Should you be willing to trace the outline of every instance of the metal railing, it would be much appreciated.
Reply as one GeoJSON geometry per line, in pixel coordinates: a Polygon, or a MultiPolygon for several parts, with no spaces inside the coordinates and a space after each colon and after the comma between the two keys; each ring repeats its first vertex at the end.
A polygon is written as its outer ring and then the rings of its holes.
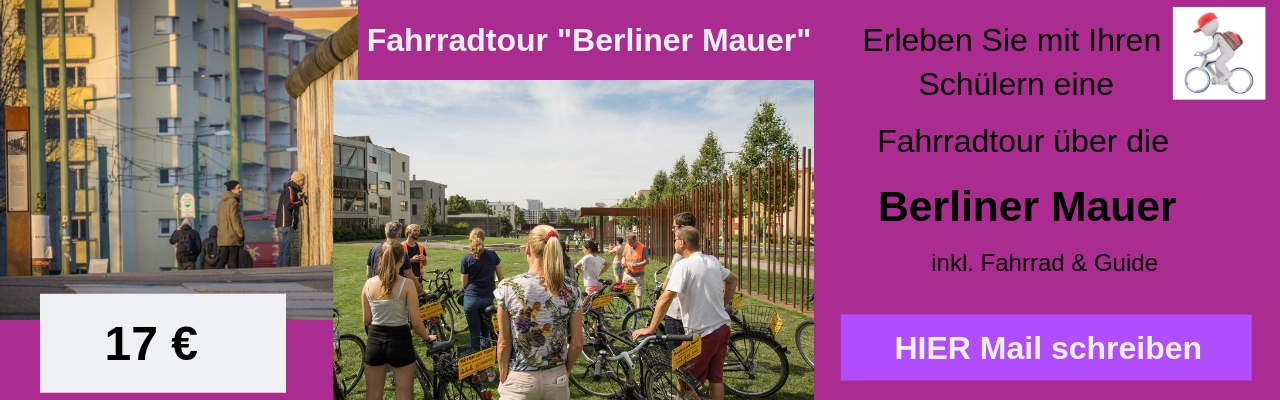
{"type": "Polygon", "coordinates": [[[636,219],[636,234],[649,248],[652,259],[665,265],[674,253],[674,239],[671,227],[675,213],[688,211],[695,215],[702,240],[702,252],[719,258],[724,265],[740,277],[740,290],[793,306],[805,311],[810,307],[805,301],[813,289],[813,149],[802,148],[794,154],[777,157],[756,168],[735,172],[713,183],[690,188],[677,195],[649,202],[636,219]]]}

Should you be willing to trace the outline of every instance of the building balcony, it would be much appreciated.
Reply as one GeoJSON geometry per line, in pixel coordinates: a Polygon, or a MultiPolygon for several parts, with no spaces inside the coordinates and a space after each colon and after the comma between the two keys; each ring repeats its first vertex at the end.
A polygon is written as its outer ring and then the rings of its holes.
{"type": "MultiPolygon", "coordinates": [[[[84,100],[93,98],[96,92],[94,86],[83,86],[79,87],[68,87],[67,95],[69,107],[76,109],[85,106],[84,100]]],[[[56,86],[51,88],[45,88],[46,94],[45,98],[47,103],[46,109],[58,109],[58,89],[56,86]]],[[[22,107],[26,106],[26,88],[15,88],[18,92],[17,97],[12,106],[22,107]]],[[[91,102],[87,104],[87,110],[93,110],[98,102],[91,102]]]]}
{"type": "Polygon", "coordinates": [[[74,198],[75,203],[74,207],[74,211],[78,213],[89,212],[97,212],[96,206],[99,201],[95,189],[81,189],[75,191],[74,198]]]}
{"type": "Polygon", "coordinates": [[[290,123],[292,108],[291,103],[287,100],[271,99],[269,102],[270,113],[269,118],[270,122],[275,123],[282,123],[286,124],[290,123]]]}
{"type": "Polygon", "coordinates": [[[249,93],[241,93],[241,116],[255,116],[261,118],[265,116],[265,106],[264,97],[261,95],[249,93]]]}
{"type": "Polygon", "coordinates": [[[290,71],[291,64],[286,55],[284,56],[273,54],[269,54],[267,60],[267,71],[269,75],[283,77],[287,77],[290,71]]]}
{"type": "MultiPolygon", "coordinates": [[[[65,0],[64,3],[65,8],[69,9],[82,8],[88,8],[92,7],[92,0],[65,0]]],[[[58,7],[58,0],[42,0],[41,3],[42,8],[48,10],[56,10],[58,7]]],[[[24,2],[13,2],[14,9],[20,9],[24,7],[24,2]]]]}
{"type": "Polygon", "coordinates": [[[208,49],[202,46],[197,48],[198,58],[198,64],[199,68],[203,69],[207,69],[208,49]]]}
{"type": "Polygon", "coordinates": [[[274,153],[267,154],[272,168],[292,169],[292,157],[293,153],[289,152],[276,152],[274,153]]]}
{"type": "Polygon", "coordinates": [[[200,94],[198,97],[198,108],[199,116],[203,118],[208,118],[208,96],[204,94],[200,94]]]}
{"type": "Polygon", "coordinates": [[[241,147],[242,164],[249,164],[264,165],[265,155],[265,144],[247,141],[243,141],[241,147]]]}
{"type": "Polygon", "coordinates": [[[198,1],[197,12],[197,18],[202,19],[206,19],[207,13],[206,9],[209,2],[202,1],[198,1]]]}
{"type": "Polygon", "coordinates": [[[262,48],[248,47],[242,45],[242,46],[239,50],[239,61],[241,69],[248,69],[260,71],[264,71],[264,58],[262,48]]]}
{"type": "Polygon", "coordinates": [[[90,258],[98,258],[97,253],[99,249],[99,245],[97,240],[77,240],[72,242],[75,248],[75,263],[80,264],[88,264],[90,258]]]}
{"type": "Polygon", "coordinates": [[[265,192],[261,190],[251,189],[245,189],[242,193],[242,198],[243,208],[246,210],[264,210],[266,205],[267,198],[265,192]]]}
{"type": "MultiPolygon", "coordinates": [[[[85,139],[81,138],[69,138],[70,147],[68,149],[70,162],[95,162],[97,153],[96,146],[96,140],[92,138],[85,139]],[[86,158],[86,149],[87,151],[87,161],[86,158]]],[[[60,150],[57,146],[59,141],[57,137],[51,137],[46,142],[46,158],[47,162],[60,162],[60,150]]]]}
{"type": "MultiPolygon", "coordinates": [[[[74,60],[81,60],[93,58],[94,43],[93,36],[67,36],[67,58],[74,60]]],[[[43,41],[44,59],[49,60],[57,60],[59,57],[59,49],[57,36],[45,37],[43,41]]],[[[14,46],[20,48],[25,47],[25,37],[21,36],[16,36],[10,43],[14,46]]]]}
{"type": "Polygon", "coordinates": [[[277,208],[275,206],[279,204],[280,194],[271,194],[269,199],[270,203],[268,203],[269,208],[268,209],[269,211],[273,211],[277,208]]]}

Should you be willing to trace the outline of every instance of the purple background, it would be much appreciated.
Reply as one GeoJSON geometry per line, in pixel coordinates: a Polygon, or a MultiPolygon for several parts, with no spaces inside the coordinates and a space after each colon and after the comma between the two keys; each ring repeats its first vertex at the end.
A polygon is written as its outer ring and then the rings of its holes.
{"type": "MultiPolygon", "coordinates": [[[[877,315],[842,315],[841,378],[848,380],[1236,380],[1249,380],[1251,376],[1251,318],[1247,315],[877,315]],[[917,344],[916,360],[907,351],[898,359],[897,343],[911,344],[911,337],[963,337],[968,339],[967,359],[957,352],[954,359],[925,359],[917,344]],[[1035,337],[1040,336],[1039,359],[984,359],[982,337],[996,339],[1003,337],[1006,350],[1014,342],[1025,345],[1027,335],[1034,339],[1026,353],[1033,358],[1035,353],[1035,337]],[[1141,342],[1145,348],[1147,337],[1162,344],[1161,359],[1149,359],[1149,350],[1143,349],[1143,359],[1138,359],[1136,347],[1130,359],[1123,359],[1118,346],[1109,360],[1098,358],[1107,354],[1106,342],[1141,342]],[[1178,359],[1169,359],[1166,345],[1175,341],[1180,348],[1188,342],[1199,343],[1199,358],[1183,358],[1182,354],[1197,354],[1180,349],[1178,359]],[[1088,346],[1091,335],[1095,342],[1104,342],[1104,353],[1095,352],[1093,360],[1086,357],[1093,347],[1073,350],[1070,346],[1078,341],[1088,346]],[[1069,358],[1058,360],[1053,346],[1057,342],[1065,342],[1069,358]],[[1070,358],[1071,351],[1086,354],[1084,359],[1070,358]]],[[[950,357],[950,350],[943,350],[933,354],[950,357]]],[[[947,349],[947,338],[937,343],[947,349]]]]}
{"type": "MultiPolygon", "coordinates": [[[[551,8],[532,2],[505,4],[452,2],[365,4],[360,27],[470,34],[481,26],[505,33],[547,33],[550,50],[540,53],[401,53],[361,51],[362,79],[814,79],[818,88],[816,142],[827,155],[816,163],[840,178],[825,180],[822,198],[838,206],[825,208],[822,235],[851,245],[818,258],[831,260],[819,285],[817,346],[836,354],[840,314],[1251,314],[1255,338],[1280,336],[1275,289],[1280,273],[1270,251],[1275,249],[1276,148],[1275,105],[1268,101],[1207,102],[1171,100],[1172,1],[1079,1],[1066,3],[824,2],[573,2],[551,8]],[[932,32],[968,33],[978,38],[987,28],[1007,28],[1030,35],[1101,27],[1113,32],[1161,34],[1161,52],[987,53],[863,53],[861,37],[865,28],[918,30],[922,25],[932,32]],[[998,132],[1051,134],[1058,128],[1127,136],[1142,127],[1170,137],[1170,152],[1159,154],[901,154],[877,152],[877,129],[916,130],[944,133],[998,132]],[[704,27],[773,34],[809,27],[813,37],[798,40],[791,53],[573,53],[570,43],[556,37],[557,28],[587,28],[618,32],[637,26],[650,33],[700,33],[704,27]],[[878,193],[898,190],[919,198],[944,195],[953,189],[969,189],[985,197],[1042,197],[1035,222],[879,222],[878,193]],[[933,273],[928,270],[930,253],[1039,255],[1144,253],[1161,261],[1156,273],[993,273],[933,273]],[[928,97],[918,94],[920,74],[930,71],[946,75],[994,70],[1006,76],[1054,78],[1077,73],[1114,80],[1114,95],[1082,97],[928,97]],[[1052,191],[1080,192],[1099,197],[1178,197],[1170,222],[1051,222],[1052,191]]],[[[1261,340],[1254,344],[1253,382],[841,382],[836,358],[822,357],[815,387],[817,396],[863,396],[873,398],[932,398],[977,392],[989,398],[1252,398],[1280,392],[1276,341],[1261,340]]],[[[1268,2],[1246,0],[1237,6],[1262,6],[1268,2]]],[[[1192,20],[1175,28],[1191,31],[1192,20]]]]}
{"type": "MultiPolygon", "coordinates": [[[[4,398],[21,399],[37,398],[42,399],[212,399],[232,397],[239,399],[323,399],[332,397],[332,332],[333,326],[331,321],[310,321],[292,320],[286,321],[287,373],[286,394],[174,394],[155,393],[139,394],[40,394],[39,381],[39,320],[26,320],[21,321],[0,321],[0,341],[7,349],[4,361],[0,363],[0,381],[5,383],[4,398]]],[[[74,360],[68,360],[65,379],[75,379],[75,375],[94,372],[74,368],[74,360]]],[[[209,376],[208,379],[236,379],[238,372],[230,369],[225,376],[209,376]]],[[[253,331],[246,331],[243,340],[254,340],[253,331]]]]}

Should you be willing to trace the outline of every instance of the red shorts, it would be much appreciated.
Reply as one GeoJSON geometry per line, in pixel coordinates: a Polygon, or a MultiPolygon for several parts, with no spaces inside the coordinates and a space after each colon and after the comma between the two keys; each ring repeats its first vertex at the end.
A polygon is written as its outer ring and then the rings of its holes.
{"type": "Polygon", "coordinates": [[[723,369],[727,351],[727,347],[730,336],[730,328],[726,325],[710,333],[703,336],[701,340],[701,354],[691,362],[688,371],[699,381],[709,381],[714,384],[723,382],[723,369]]]}

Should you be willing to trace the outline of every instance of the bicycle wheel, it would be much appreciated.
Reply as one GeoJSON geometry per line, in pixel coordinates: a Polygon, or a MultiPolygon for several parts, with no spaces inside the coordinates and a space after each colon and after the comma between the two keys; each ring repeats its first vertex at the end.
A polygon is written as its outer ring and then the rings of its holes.
{"type": "Polygon", "coordinates": [[[1201,93],[1208,89],[1211,83],[1210,75],[1207,71],[1201,68],[1194,68],[1189,70],[1185,77],[1185,82],[1188,89],[1189,90],[1194,93],[1201,93]]]}
{"type": "Polygon", "coordinates": [[[1251,73],[1245,68],[1235,68],[1231,70],[1232,72],[1232,76],[1228,81],[1228,87],[1234,92],[1238,94],[1242,94],[1250,90],[1253,84],[1253,78],[1251,73]]]}
{"type": "Polygon", "coordinates": [[[785,383],[789,374],[789,363],[786,356],[786,350],[775,340],[765,335],[743,332],[736,332],[731,335],[727,349],[724,365],[724,382],[725,390],[737,396],[752,398],[768,397],[778,391],[785,383]]]}
{"type": "Polygon", "coordinates": [[[340,385],[338,376],[335,371],[334,378],[334,400],[345,400],[345,393],[340,385]]]}
{"type": "Polygon", "coordinates": [[[609,361],[599,356],[599,352],[603,351],[607,355],[611,356],[616,354],[615,349],[608,344],[611,340],[603,335],[598,336],[584,344],[584,353],[591,352],[591,357],[579,357],[569,374],[571,383],[580,391],[590,396],[596,396],[604,398],[621,398],[631,380],[631,369],[621,360],[609,361]]]}
{"type": "Polygon", "coordinates": [[[643,307],[631,311],[624,316],[621,323],[621,330],[632,331],[642,328],[648,327],[652,320],[653,316],[653,307],[643,307]]]}
{"type": "Polygon", "coordinates": [[[691,391],[693,387],[691,378],[686,375],[672,370],[670,365],[654,364],[649,364],[644,375],[643,390],[647,399],[677,399],[700,398],[691,393],[687,396],[682,395],[679,384],[683,383],[686,391],[691,391]]]}
{"type": "Polygon", "coordinates": [[[601,311],[603,317],[609,324],[609,329],[614,332],[621,330],[621,322],[623,317],[630,311],[635,308],[629,296],[624,296],[620,294],[612,294],[609,305],[605,306],[601,311]]]}
{"type": "Polygon", "coordinates": [[[485,400],[481,386],[477,383],[473,383],[470,379],[456,380],[451,377],[441,377],[442,382],[437,387],[437,392],[434,398],[438,400],[485,400]]]}
{"type": "Polygon", "coordinates": [[[444,313],[449,315],[449,325],[452,329],[454,334],[459,334],[468,330],[468,324],[464,311],[457,301],[461,295],[460,293],[455,293],[447,299],[444,305],[444,313]]]}
{"type": "Polygon", "coordinates": [[[802,323],[796,328],[795,339],[797,348],[803,360],[812,368],[814,367],[814,354],[813,319],[802,323]]]}
{"type": "Polygon", "coordinates": [[[422,398],[426,398],[427,394],[433,393],[432,388],[433,375],[424,362],[421,357],[415,354],[415,379],[417,381],[422,392],[422,398]]]}
{"type": "Polygon", "coordinates": [[[344,395],[349,394],[359,385],[364,373],[363,360],[366,346],[362,339],[355,335],[349,334],[342,334],[339,339],[337,351],[338,359],[335,365],[335,376],[339,385],[342,389],[344,395]]]}

